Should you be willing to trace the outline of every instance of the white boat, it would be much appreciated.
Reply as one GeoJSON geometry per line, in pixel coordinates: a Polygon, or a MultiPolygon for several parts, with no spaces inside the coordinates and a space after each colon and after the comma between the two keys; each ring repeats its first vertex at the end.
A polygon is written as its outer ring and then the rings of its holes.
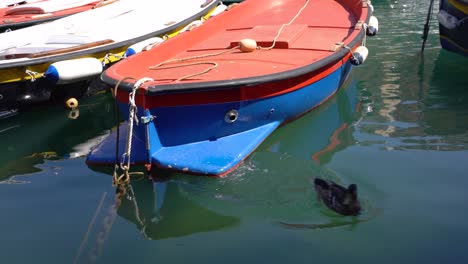
{"type": "Polygon", "coordinates": [[[5,2],[0,4],[0,32],[14,30],[42,23],[51,21],[71,15],[104,6],[115,2],[119,0],[38,0],[40,1],[31,0],[27,2],[25,1],[22,2],[14,1],[5,2]]]}
{"type": "Polygon", "coordinates": [[[23,5],[21,4],[32,3],[41,1],[43,0],[0,0],[0,8],[12,6],[23,5]]]}
{"type": "Polygon", "coordinates": [[[30,101],[48,99],[53,92],[52,87],[63,84],[75,83],[99,75],[106,66],[121,59],[127,55],[140,51],[149,44],[157,43],[184,30],[191,23],[197,25],[217,12],[225,9],[219,0],[177,0],[167,1],[121,0],[112,4],[73,15],[48,23],[33,26],[0,34],[0,109],[10,108],[16,108],[30,101]],[[36,88],[41,85],[49,88],[46,93],[41,89],[36,88]],[[33,90],[27,86],[34,86],[33,90]],[[35,85],[30,85],[33,80],[35,85]]]}

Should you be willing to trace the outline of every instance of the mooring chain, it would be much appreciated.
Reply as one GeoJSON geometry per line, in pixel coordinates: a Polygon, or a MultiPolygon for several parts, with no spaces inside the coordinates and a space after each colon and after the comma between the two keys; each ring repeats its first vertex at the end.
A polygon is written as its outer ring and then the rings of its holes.
{"type": "Polygon", "coordinates": [[[117,174],[115,169],[114,174],[114,185],[118,185],[128,183],[130,179],[130,166],[131,162],[130,158],[132,146],[133,128],[134,122],[138,124],[138,120],[136,116],[137,108],[135,101],[135,98],[137,90],[140,89],[142,84],[149,81],[154,81],[150,78],[145,77],[140,79],[135,83],[131,92],[129,95],[129,102],[130,106],[128,124],[128,132],[126,146],[126,151],[122,155],[120,164],[120,168],[123,172],[119,177],[117,174]]]}

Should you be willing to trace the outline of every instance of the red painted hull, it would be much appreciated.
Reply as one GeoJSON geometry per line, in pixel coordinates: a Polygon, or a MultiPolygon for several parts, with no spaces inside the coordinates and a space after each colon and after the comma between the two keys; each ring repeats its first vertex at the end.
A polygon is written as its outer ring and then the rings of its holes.
{"type": "Polygon", "coordinates": [[[118,1],[119,0],[105,0],[107,1],[98,0],[81,5],[70,7],[72,8],[66,8],[59,10],[55,10],[50,12],[46,9],[42,9],[38,4],[49,2],[45,0],[34,3],[2,8],[0,8],[0,31],[8,29],[15,29],[32,25],[53,20],[70,15],[92,9],[118,1]]]}

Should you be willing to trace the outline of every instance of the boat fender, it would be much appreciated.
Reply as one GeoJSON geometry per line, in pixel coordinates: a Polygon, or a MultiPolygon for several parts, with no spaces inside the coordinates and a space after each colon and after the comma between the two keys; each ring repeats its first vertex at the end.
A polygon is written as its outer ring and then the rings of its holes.
{"type": "Polygon", "coordinates": [[[78,101],[77,99],[72,97],[72,98],[67,99],[65,103],[67,108],[72,109],[74,109],[78,107],[78,101]]]}
{"type": "Polygon", "coordinates": [[[360,46],[356,48],[352,54],[351,59],[350,57],[351,64],[355,65],[356,66],[361,65],[366,59],[368,55],[368,49],[364,46],[360,46]]]}
{"type": "Polygon", "coordinates": [[[448,29],[453,29],[457,27],[459,23],[458,19],[454,16],[450,14],[444,10],[440,10],[437,16],[439,23],[443,26],[448,29]]]}
{"type": "Polygon", "coordinates": [[[221,4],[217,6],[210,15],[210,17],[213,17],[223,12],[227,9],[227,6],[223,4],[221,4]]]}
{"type": "Polygon", "coordinates": [[[193,21],[186,26],[182,29],[179,31],[182,32],[190,31],[198,27],[203,24],[203,20],[196,20],[194,21],[193,21]]]}
{"type": "Polygon", "coordinates": [[[164,40],[163,38],[157,37],[154,37],[150,38],[134,44],[127,48],[127,49],[124,54],[124,57],[128,57],[142,51],[145,51],[150,49],[154,46],[163,42],[164,40]]]}
{"type": "Polygon", "coordinates": [[[374,7],[371,2],[372,1],[368,1],[367,6],[371,12],[369,13],[373,14],[374,12],[374,7]]]}
{"type": "Polygon", "coordinates": [[[257,44],[255,40],[251,39],[242,39],[239,43],[239,47],[242,52],[251,52],[257,49],[257,44]]]}
{"type": "Polygon", "coordinates": [[[56,84],[64,84],[86,79],[93,76],[98,75],[102,72],[103,68],[101,61],[95,58],[79,58],[81,59],[66,60],[53,63],[48,67],[44,74],[45,78],[50,81],[56,84]]]}
{"type": "Polygon", "coordinates": [[[377,17],[373,16],[371,16],[369,20],[369,22],[366,29],[366,34],[369,36],[374,36],[376,35],[378,31],[379,23],[377,17]]]}

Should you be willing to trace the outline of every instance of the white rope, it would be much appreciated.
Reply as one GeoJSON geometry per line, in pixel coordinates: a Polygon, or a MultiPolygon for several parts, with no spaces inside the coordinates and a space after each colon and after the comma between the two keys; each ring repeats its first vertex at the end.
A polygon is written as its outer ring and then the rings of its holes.
{"type": "Polygon", "coordinates": [[[277,34],[273,40],[272,45],[269,47],[257,47],[260,49],[268,50],[274,48],[274,47],[276,44],[276,42],[283,30],[285,26],[288,26],[292,24],[307,6],[309,4],[309,0],[306,0],[304,5],[302,7],[297,13],[287,24],[283,24],[278,31],[277,34]]]}
{"type": "Polygon", "coordinates": [[[27,69],[26,68],[25,73],[29,75],[31,79],[31,82],[35,82],[36,80],[36,78],[42,77],[42,74],[40,74],[37,72],[35,72],[27,69]]]}
{"type": "Polygon", "coordinates": [[[126,151],[127,152],[123,153],[120,165],[121,168],[125,173],[128,177],[128,172],[130,169],[130,156],[131,152],[132,144],[131,145],[133,134],[133,124],[134,120],[138,126],[138,120],[136,116],[137,107],[135,103],[135,99],[136,91],[140,88],[143,83],[150,81],[155,81],[150,78],[145,77],[140,79],[135,83],[131,93],[129,95],[130,112],[129,114],[128,127],[129,133],[128,131],[127,140],[126,151]],[[126,165],[125,163],[126,160],[126,165]]]}
{"type": "Polygon", "coordinates": [[[125,58],[124,57],[117,54],[111,53],[107,53],[104,57],[102,61],[102,65],[103,67],[107,64],[111,62],[110,58],[111,56],[117,59],[118,60],[123,59],[121,58],[125,58]]]}

